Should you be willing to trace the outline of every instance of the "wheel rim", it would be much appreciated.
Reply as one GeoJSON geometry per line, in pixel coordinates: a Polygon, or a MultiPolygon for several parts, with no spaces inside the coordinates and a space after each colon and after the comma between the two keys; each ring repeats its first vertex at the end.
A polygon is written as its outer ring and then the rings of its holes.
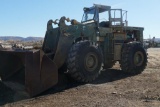
{"type": "Polygon", "coordinates": [[[93,53],[88,53],[85,58],[84,63],[86,70],[90,71],[91,73],[93,71],[97,68],[98,64],[98,60],[97,56],[93,53]]]}
{"type": "Polygon", "coordinates": [[[141,66],[143,64],[144,60],[144,56],[142,52],[139,51],[135,53],[134,58],[134,64],[137,66],[141,66]]]}

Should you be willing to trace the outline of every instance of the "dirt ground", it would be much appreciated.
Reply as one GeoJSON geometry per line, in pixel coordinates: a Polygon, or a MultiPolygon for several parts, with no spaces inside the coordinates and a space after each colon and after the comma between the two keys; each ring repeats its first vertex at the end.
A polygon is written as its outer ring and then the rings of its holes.
{"type": "Polygon", "coordinates": [[[118,64],[116,64],[113,68],[115,69],[111,69],[104,71],[102,71],[102,73],[98,79],[97,79],[93,82],[89,84],[83,84],[77,83],[69,79],[65,76],[61,76],[61,78],[63,78],[59,84],[38,96],[34,98],[28,98],[27,94],[23,92],[23,85],[20,89],[15,86],[18,84],[10,83],[4,83],[6,84],[0,83],[0,106],[11,107],[66,107],[75,107],[73,106],[80,107],[160,107],[160,70],[159,72],[160,66],[160,48],[149,48],[148,51],[148,63],[147,67],[143,73],[135,76],[131,75],[123,74],[120,69],[118,64]]]}

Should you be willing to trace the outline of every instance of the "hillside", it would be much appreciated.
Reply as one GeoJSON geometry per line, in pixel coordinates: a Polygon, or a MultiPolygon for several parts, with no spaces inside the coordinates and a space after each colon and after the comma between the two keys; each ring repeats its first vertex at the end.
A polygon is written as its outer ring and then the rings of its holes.
{"type": "Polygon", "coordinates": [[[19,36],[0,36],[0,40],[9,41],[9,40],[20,41],[39,41],[45,39],[42,37],[28,37],[24,38],[19,36]]]}

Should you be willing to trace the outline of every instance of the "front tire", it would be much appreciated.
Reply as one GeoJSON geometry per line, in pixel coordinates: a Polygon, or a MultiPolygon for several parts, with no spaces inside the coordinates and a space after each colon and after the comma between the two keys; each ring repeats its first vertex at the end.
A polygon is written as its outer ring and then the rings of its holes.
{"type": "Polygon", "coordinates": [[[101,66],[102,62],[102,56],[100,52],[97,48],[97,47],[90,45],[90,42],[88,41],[81,41],[73,45],[69,52],[67,64],[68,66],[68,71],[69,69],[68,73],[72,76],[71,77],[74,79],[80,82],[90,82],[96,79],[100,73],[101,66]]]}
{"type": "Polygon", "coordinates": [[[142,71],[146,68],[147,64],[147,56],[146,52],[142,46],[139,42],[132,42],[124,44],[122,51],[122,58],[120,62],[121,66],[121,68],[124,72],[132,74],[138,74],[142,72],[144,72],[142,71]]]}

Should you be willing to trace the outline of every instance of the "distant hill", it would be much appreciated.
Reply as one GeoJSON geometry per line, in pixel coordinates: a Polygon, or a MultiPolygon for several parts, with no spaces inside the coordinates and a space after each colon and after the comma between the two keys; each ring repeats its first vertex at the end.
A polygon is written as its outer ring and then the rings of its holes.
{"type": "Polygon", "coordinates": [[[156,43],[157,42],[160,42],[160,38],[155,38],[156,43]]]}
{"type": "Polygon", "coordinates": [[[0,36],[0,40],[8,41],[8,40],[21,41],[27,41],[25,42],[32,41],[39,41],[45,39],[42,37],[27,37],[25,38],[17,36],[0,36]]]}

